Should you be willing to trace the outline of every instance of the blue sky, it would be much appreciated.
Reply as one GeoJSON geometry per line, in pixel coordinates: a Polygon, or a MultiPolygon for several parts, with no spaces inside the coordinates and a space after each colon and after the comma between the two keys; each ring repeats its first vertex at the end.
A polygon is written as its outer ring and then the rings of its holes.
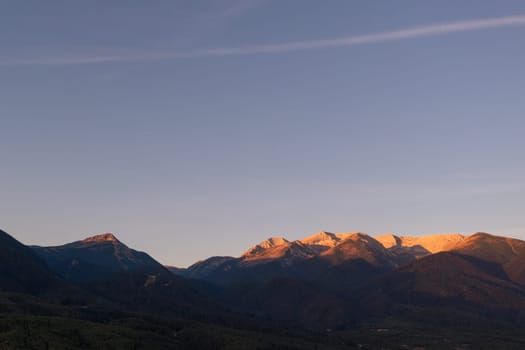
{"type": "Polygon", "coordinates": [[[525,127],[525,4],[521,1],[327,1],[223,1],[88,1],[0,1],[0,156],[4,170],[0,174],[0,226],[27,244],[60,244],[103,232],[113,232],[128,245],[146,251],[165,264],[185,265],[212,255],[237,255],[260,240],[276,235],[297,239],[320,230],[408,234],[485,231],[525,238],[523,215],[525,127]]]}

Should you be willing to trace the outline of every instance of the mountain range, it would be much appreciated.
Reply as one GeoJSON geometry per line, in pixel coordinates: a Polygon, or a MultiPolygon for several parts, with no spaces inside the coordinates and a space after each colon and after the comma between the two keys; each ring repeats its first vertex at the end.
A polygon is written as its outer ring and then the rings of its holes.
{"type": "MultiPolygon", "coordinates": [[[[343,233],[320,232],[302,239],[291,241],[281,237],[272,237],[250,248],[239,257],[214,257],[196,263],[186,269],[171,270],[177,274],[223,286],[228,305],[266,317],[296,322],[305,327],[341,327],[371,317],[379,317],[398,307],[404,308],[403,320],[411,322],[419,318],[431,318],[432,314],[446,308],[454,308],[454,315],[461,314],[465,318],[487,321],[493,319],[512,322],[521,317],[525,308],[525,241],[482,233],[463,235],[455,233],[415,237],[398,236],[391,234],[374,237],[359,232],[343,233]],[[303,292],[301,299],[294,297],[303,292]]],[[[447,323],[455,320],[442,317],[447,323]]]]}
{"type": "MultiPolygon", "coordinates": [[[[481,348],[488,344],[504,344],[506,348],[523,348],[525,337],[520,336],[525,319],[525,244],[522,240],[483,233],[464,235],[456,233],[414,237],[393,235],[371,236],[360,232],[332,233],[323,231],[298,240],[272,237],[249,248],[238,257],[215,256],[183,268],[164,266],[147,254],[128,247],[112,234],[102,234],[54,247],[26,246],[0,230],[0,312],[27,317],[56,317],[88,323],[105,331],[116,322],[125,325],[124,343],[147,328],[149,344],[162,344],[157,348],[233,348],[223,334],[224,329],[243,344],[273,344],[296,343],[298,338],[307,343],[288,348],[312,348],[319,345],[328,348],[373,347],[379,341],[400,345],[415,346],[429,337],[465,344],[469,342],[481,348]],[[200,329],[197,333],[172,341],[166,330],[173,328],[172,322],[185,329],[200,329]],[[484,345],[473,338],[490,330],[496,335],[484,345]],[[203,346],[203,329],[210,329],[212,333],[203,346]],[[418,329],[419,337],[410,337],[408,330],[418,329]],[[140,320],[140,332],[131,320],[140,320]]],[[[440,348],[437,343],[426,343],[428,348],[440,348]]],[[[101,345],[111,341],[101,336],[101,345]]],[[[47,331],[39,335],[45,339],[49,336],[47,331]]]]}
{"type": "MultiPolygon", "coordinates": [[[[395,268],[415,259],[444,251],[451,251],[459,248],[466,237],[460,234],[443,234],[418,237],[398,236],[391,234],[373,237],[360,232],[332,233],[322,231],[302,239],[290,241],[282,237],[272,237],[246,250],[239,258],[229,257],[213,257],[196,263],[185,269],[168,267],[173,273],[188,277],[207,280],[218,283],[228,283],[235,278],[236,273],[252,269],[263,270],[265,266],[269,266],[276,270],[293,271],[308,268],[306,266],[323,264],[331,268],[346,263],[361,260],[372,266],[387,269],[395,268]]],[[[264,279],[264,276],[250,273],[246,278],[264,279]]]]}

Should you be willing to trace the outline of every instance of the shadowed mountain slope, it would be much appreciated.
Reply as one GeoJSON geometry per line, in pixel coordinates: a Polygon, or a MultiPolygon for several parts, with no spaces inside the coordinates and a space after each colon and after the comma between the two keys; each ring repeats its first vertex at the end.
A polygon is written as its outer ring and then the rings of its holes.
{"type": "Polygon", "coordinates": [[[43,259],[36,254],[29,248],[22,244],[5,232],[0,229],[0,290],[5,291],[18,292],[34,294],[45,292],[61,283],[48,267],[43,259]]]}
{"type": "Polygon", "coordinates": [[[525,290],[523,282],[523,272],[525,241],[482,233],[478,233],[467,237],[459,242],[452,250],[429,255],[415,260],[378,278],[373,279],[355,295],[368,307],[369,313],[384,316],[389,314],[394,309],[404,309],[405,316],[414,319],[429,317],[438,310],[442,312],[439,317],[441,321],[452,324],[458,320],[472,317],[480,322],[488,322],[493,319],[512,323],[525,321],[525,290]]]}
{"type": "Polygon", "coordinates": [[[455,252],[480,259],[484,261],[490,262],[498,265],[510,280],[525,286],[525,241],[506,237],[496,236],[485,233],[477,233],[468,237],[462,242],[454,248],[455,252]]]}
{"type": "Polygon", "coordinates": [[[145,253],[131,249],[121,242],[112,234],[102,234],[60,246],[50,247],[45,247],[35,246],[31,247],[39,256],[45,260],[51,269],[68,280],[79,283],[92,281],[98,279],[104,278],[116,272],[139,270],[160,271],[165,269],[162,265],[145,253]]]}
{"type": "Polygon", "coordinates": [[[130,248],[111,234],[101,234],[61,246],[49,247],[31,247],[34,251],[47,261],[51,269],[68,281],[75,283],[90,292],[127,309],[137,312],[153,312],[157,314],[175,315],[188,317],[209,312],[220,309],[213,300],[213,289],[206,282],[191,280],[175,275],[147,254],[130,248]]]}
{"type": "Polygon", "coordinates": [[[235,260],[235,257],[223,256],[215,256],[205,260],[199,261],[187,268],[167,267],[169,271],[177,275],[189,278],[200,279],[205,279],[212,273],[221,265],[224,263],[235,260]]]}

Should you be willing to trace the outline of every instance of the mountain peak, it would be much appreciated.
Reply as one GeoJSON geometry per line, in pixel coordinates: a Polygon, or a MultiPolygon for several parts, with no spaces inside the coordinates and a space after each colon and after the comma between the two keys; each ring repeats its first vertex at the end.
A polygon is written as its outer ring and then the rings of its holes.
{"type": "Polygon", "coordinates": [[[289,242],[289,241],[282,237],[270,237],[265,241],[261,242],[260,246],[261,245],[269,247],[277,246],[285,244],[289,242]]]}
{"type": "Polygon", "coordinates": [[[271,237],[266,240],[252,247],[246,251],[243,255],[244,256],[254,255],[268,249],[279,246],[285,245],[290,243],[289,241],[282,237],[271,237]]]}
{"type": "Polygon", "coordinates": [[[105,234],[101,234],[86,238],[87,239],[82,240],[82,242],[109,242],[120,242],[116,237],[116,236],[111,233],[103,233],[105,234]]]}
{"type": "Polygon", "coordinates": [[[466,237],[458,233],[446,233],[444,234],[438,234],[419,236],[398,236],[391,234],[387,234],[374,237],[377,240],[387,249],[400,251],[402,250],[407,251],[418,252],[417,255],[426,255],[430,253],[434,254],[443,251],[447,251],[460,244],[466,237]]]}
{"type": "Polygon", "coordinates": [[[378,241],[387,249],[388,249],[402,245],[402,239],[398,236],[391,233],[382,235],[378,236],[373,237],[378,241]]]}
{"type": "Polygon", "coordinates": [[[335,235],[341,242],[346,240],[346,239],[354,237],[366,236],[368,235],[364,233],[359,231],[350,231],[346,232],[341,232],[335,233],[335,235]]]}
{"type": "Polygon", "coordinates": [[[316,233],[301,240],[299,240],[303,243],[306,243],[329,240],[330,241],[338,240],[338,239],[334,233],[323,231],[319,231],[321,232],[316,233]]]}
{"type": "Polygon", "coordinates": [[[319,253],[325,250],[333,247],[338,244],[342,240],[333,233],[321,231],[298,241],[302,244],[306,245],[318,253],[319,253]]]}
{"type": "Polygon", "coordinates": [[[161,264],[156,261],[147,254],[130,248],[120,241],[112,233],[105,233],[86,238],[87,239],[76,241],[59,246],[47,247],[33,247],[34,251],[45,260],[48,266],[67,280],[75,282],[85,282],[106,279],[110,274],[128,271],[165,271],[161,264]]]}

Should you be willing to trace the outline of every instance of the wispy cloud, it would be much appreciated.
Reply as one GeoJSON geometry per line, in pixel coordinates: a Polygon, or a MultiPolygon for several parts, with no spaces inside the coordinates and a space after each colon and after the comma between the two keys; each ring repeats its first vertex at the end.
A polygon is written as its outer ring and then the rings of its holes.
{"type": "Polygon", "coordinates": [[[231,56],[265,54],[276,54],[297,51],[345,47],[416,38],[477,30],[525,25],[525,15],[471,20],[421,26],[373,34],[326,39],[299,41],[292,41],[281,43],[224,47],[215,47],[169,52],[141,52],[116,55],[86,55],[78,57],[38,57],[12,58],[0,57],[0,65],[61,65],[88,64],[112,62],[140,62],[159,61],[205,57],[231,56]]]}

